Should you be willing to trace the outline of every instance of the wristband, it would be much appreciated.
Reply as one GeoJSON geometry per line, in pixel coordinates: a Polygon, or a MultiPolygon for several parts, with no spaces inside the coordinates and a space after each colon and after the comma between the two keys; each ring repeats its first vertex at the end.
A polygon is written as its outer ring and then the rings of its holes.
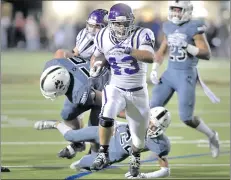
{"type": "Polygon", "coordinates": [[[186,49],[188,52],[189,53],[194,56],[198,55],[199,51],[199,50],[200,49],[195,46],[188,44],[187,48],[186,49]]]}
{"type": "Polygon", "coordinates": [[[152,66],[152,70],[157,70],[159,68],[160,64],[156,62],[154,62],[152,66]]]}

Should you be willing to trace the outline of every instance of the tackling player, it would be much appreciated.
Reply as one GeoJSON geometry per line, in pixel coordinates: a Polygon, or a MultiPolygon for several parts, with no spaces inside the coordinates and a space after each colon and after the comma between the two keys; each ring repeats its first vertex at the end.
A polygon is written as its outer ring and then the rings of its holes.
{"type": "MultiPolygon", "coordinates": [[[[80,56],[84,58],[84,61],[89,60],[93,53],[95,48],[94,43],[94,37],[97,32],[108,24],[106,18],[109,11],[102,9],[97,9],[90,13],[86,22],[86,28],[82,29],[78,34],[76,38],[76,45],[72,52],[72,53],[62,49],[57,50],[55,54],[55,58],[71,58],[71,60],[73,56],[80,56]]],[[[70,125],[74,129],[79,129],[83,127],[83,113],[79,115],[77,104],[71,102],[67,97],[64,102],[63,108],[61,114],[62,119],[70,125]]],[[[85,144],[80,142],[76,143],[72,143],[60,151],[58,154],[59,157],[71,159],[75,156],[75,153],[71,153],[69,152],[81,151],[85,150],[85,144]]],[[[101,105],[97,106],[93,106],[95,107],[91,109],[91,112],[88,125],[92,125],[93,126],[98,125],[98,118],[93,118],[98,116],[101,108],[101,105]]],[[[95,82],[94,87],[97,90],[101,91],[104,84],[106,84],[109,78],[109,72],[104,72],[106,73],[104,76],[103,81],[99,82],[100,83],[95,82]],[[96,85],[101,83],[101,85],[96,85]]],[[[71,61],[78,64],[79,63],[74,60],[71,61]]],[[[87,109],[90,107],[84,107],[87,109]]]]}
{"type": "MultiPolygon", "coordinates": [[[[80,57],[67,58],[63,58],[53,59],[46,62],[44,70],[40,78],[40,88],[41,92],[45,98],[53,100],[60,96],[65,95],[68,100],[72,104],[72,108],[69,116],[77,117],[86,111],[91,110],[89,121],[89,125],[98,126],[98,120],[101,109],[102,101],[101,91],[99,91],[103,89],[105,83],[108,79],[107,69],[105,69],[105,72],[101,74],[101,76],[97,78],[90,78],[89,71],[90,68],[89,61],[79,56],[80,57]]],[[[65,157],[69,157],[72,158],[75,154],[77,150],[71,146],[75,143],[73,143],[63,150],[65,150],[65,157]]],[[[65,124],[74,129],[76,121],[68,121],[73,118],[64,119],[65,124]]],[[[50,125],[45,123],[43,126],[48,126],[50,125]]]]}
{"type": "MultiPolygon", "coordinates": [[[[146,173],[139,173],[135,178],[154,178],[166,177],[170,175],[170,169],[168,165],[167,157],[170,151],[170,143],[168,137],[164,133],[168,127],[171,121],[170,112],[169,114],[168,110],[162,107],[157,107],[150,110],[150,122],[146,136],[145,146],[142,152],[151,151],[155,154],[158,160],[160,166],[160,170],[152,172],[146,173]]],[[[121,122],[116,121],[114,128],[114,132],[112,137],[110,140],[109,158],[110,164],[120,162],[124,160],[129,156],[131,149],[132,144],[131,135],[130,129],[127,123],[121,122]]],[[[46,123],[51,125],[52,127],[57,128],[67,141],[76,142],[84,141],[85,142],[92,142],[99,143],[99,128],[96,126],[87,127],[79,130],[73,130],[67,126],[63,123],[56,121],[47,122],[39,121],[35,124],[42,124],[46,123]]],[[[79,160],[71,164],[69,168],[84,171],[90,171],[90,167],[97,155],[97,152],[84,156],[79,160]]],[[[131,172],[125,173],[125,177],[130,178],[134,178],[130,173],[131,172]]],[[[43,126],[45,130],[48,127],[43,126]]]]}

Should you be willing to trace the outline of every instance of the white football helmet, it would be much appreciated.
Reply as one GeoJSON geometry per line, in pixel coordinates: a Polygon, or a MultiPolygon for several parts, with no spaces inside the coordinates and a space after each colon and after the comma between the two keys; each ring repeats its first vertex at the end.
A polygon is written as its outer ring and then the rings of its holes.
{"type": "Polygon", "coordinates": [[[41,92],[45,98],[53,100],[57,98],[59,96],[64,95],[67,91],[70,84],[70,75],[69,73],[64,67],[60,66],[52,66],[48,68],[42,73],[42,74],[40,78],[40,88],[41,92]]]}
{"type": "Polygon", "coordinates": [[[170,113],[168,110],[163,107],[155,107],[150,110],[150,122],[149,127],[147,132],[147,136],[150,138],[154,138],[164,133],[168,127],[171,122],[171,118],[170,113]]]}
{"type": "Polygon", "coordinates": [[[174,23],[175,24],[181,24],[185,22],[190,20],[192,16],[193,6],[191,2],[189,1],[169,1],[169,4],[168,20],[174,23]],[[179,12],[172,10],[175,8],[179,8],[180,10],[179,12]]]}

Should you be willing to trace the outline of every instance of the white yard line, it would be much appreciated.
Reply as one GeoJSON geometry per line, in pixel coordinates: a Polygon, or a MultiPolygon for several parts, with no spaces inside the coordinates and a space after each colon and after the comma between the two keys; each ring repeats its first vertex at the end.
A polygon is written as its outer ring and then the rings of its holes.
{"type": "MultiPolygon", "coordinates": [[[[211,167],[230,166],[230,164],[171,164],[168,166],[173,167],[211,167]]],[[[159,167],[159,165],[157,164],[147,164],[143,163],[142,166],[149,167],[155,166],[159,167]]],[[[121,167],[128,166],[127,164],[116,164],[115,166],[121,167]]]]}
{"type": "MultiPolygon", "coordinates": [[[[1,142],[1,145],[54,145],[69,144],[67,141],[41,141],[35,142],[37,141],[33,141],[31,142],[1,142]]],[[[171,144],[207,144],[208,142],[208,140],[171,140],[171,144]]],[[[230,140],[220,140],[220,144],[230,144],[230,140]]]]}
{"type": "MultiPolygon", "coordinates": [[[[42,99],[16,99],[14,100],[10,99],[8,100],[1,100],[1,104],[3,105],[20,104],[37,104],[35,105],[39,104],[43,105],[46,104],[53,104],[51,103],[53,102],[42,99]]],[[[208,105],[212,103],[209,100],[205,102],[199,101],[195,103],[197,104],[201,104],[208,105]]],[[[219,95],[219,97],[228,97],[231,95],[227,94],[221,94],[223,95],[219,95]]],[[[221,104],[229,104],[229,100],[225,101],[221,101],[221,104]]],[[[178,102],[176,101],[170,101],[169,104],[178,104],[178,102]]],[[[197,94],[197,96],[204,96],[204,94],[197,94]]]]}
{"type": "MultiPolygon", "coordinates": [[[[60,111],[56,110],[52,110],[42,109],[39,110],[32,109],[28,110],[3,110],[0,112],[4,115],[33,115],[50,114],[60,114],[60,111]]],[[[206,110],[199,110],[194,112],[197,114],[210,114],[214,115],[223,114],[230,114],[230,110],[208,110],[204,109],[206,110]]],[[[171,114],[178,114],[178,110],[171,110],[171,114]]]]}
{"type": "MultiPolygon", "coordinates": [[[[220,166],[224,167],[228,167],[231,165],[229,164],[170,164],[170,167],[222,167],[220,166]]],[[[4,167],[15,168],[69,168],[69,165],[56,165],[58,166],[52,165],[43,165],[39,166],[35,165],[26,165],[12,166],[4,165],[4,167]]],[[[155,166],[159,167],[159,165],[157,164],[144,164],[143,162],[142,166],[148,167],[152,167],[155,166]]],[[[116,164],[112,166],[121,167],[126,167],[129,165],[125,164],[116,164]]]]}

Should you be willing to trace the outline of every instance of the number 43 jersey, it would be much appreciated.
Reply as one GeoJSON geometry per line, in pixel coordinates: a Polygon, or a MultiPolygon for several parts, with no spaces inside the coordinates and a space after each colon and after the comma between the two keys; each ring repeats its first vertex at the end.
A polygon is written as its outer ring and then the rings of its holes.
{"type": "Polygon", "coordinates": [[[129,47],[136,49],[142,50],[146,50],[154,54],[154,44],[155,40],[153,32],[149,29],[140,27],[137,27],[124,41],[118,42],[116,38],[112,35],[108,27],[104,27],[95,37],[94,43],[96,47],[94,54],[97,57],[103,54],[110,65],[111,71],[111,78],[110,83],[118,87],[124,88],[125,87],[128,89],[137,87],[146,84],[146,80],[147,64],[139,61],[130,55],[123,53],[124,54],[113,53],[113,49],[116,45],[124,48],[129,47]]]}

